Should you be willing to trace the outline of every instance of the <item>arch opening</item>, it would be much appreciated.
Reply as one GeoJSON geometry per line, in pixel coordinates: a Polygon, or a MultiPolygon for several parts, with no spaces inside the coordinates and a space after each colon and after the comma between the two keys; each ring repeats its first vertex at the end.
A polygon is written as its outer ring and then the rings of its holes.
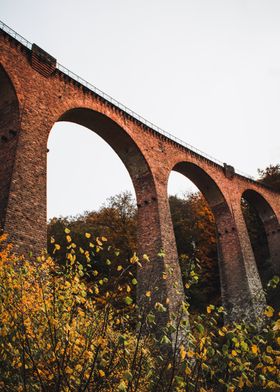
{"type": "Polygon", "coordinates": [[[183,176],[187,185],[187,180],[193,184],[187,188],[192,190],[182,196],[174,195],[169,195],[169,203],[180,264],[185,287],[185,293],[190,299],[191,311],[195,312],[205,310],[206,305],[210,303],[219,305],[226,302],[226,289],[223,283],[223,277],[221,272],[223,268],[222,254],[218,252],[218,233],[226,224],[226,217],[230,217],[230,212],[225,199],[219,188],[213,179],[202,169],[193,163],[187,162],[180,162],[173,169],[169,178],[168,189],[173,176],[175,172],[178,179],[178,173],[183,176]],[[186,278],[190,271],[191,264],[197,259],[198,263],[197,271],[200,276],[198,283],[193,285],[190,290],[186,284],[186,278]]]}
{"type": "Polygon", "coordinates": [[[248,232],[256,263],[262,284],[267,294],[267,302],[274,306],[279,306],[279,300],[276,299],[279,297],[279,290],[270,290],[267,286],[274,275],[279,274],[279,270],[280,258],[278,240],[277,236],[279,227],[278,220],[275,213],[270,205],[264,197],[256,191],[250,189],[243,192],[241,200],[242,211],[248,232]]]}
{"type": "Polygon", "coordinates": [[[4,227],[10,186],[11,182],[16,150],[20,124],[19,105],[16,92],[12,82],[0,63],[0,85],[1,89],[0,100],[0,225],[2,229],[4,227]]]}
{"type": "MultiPolygon", "coordinates": [[[[136,204],[134,200],[135,194],[137,198],[137,203],[141,203],[142,195],[144,191],[142,181],[145,177],[150,177],[150,188],[154,187],[149,168],[140,150],[128,133],[112,120],[104,115],[91,109],[78,108],[69,110],[60,117],[53,127],[49,138],[48,169],[48,194],[53,193],[51,200],[54,205],[59,196],[64,211],[63,215],[69,215],[65,205],[70,192],[74,193],[70,203],[78,204],[77,211],[69,205],[68,210],[72,214],[82,214],[70,219],[74,229],[80,225],[81,231],[87,227],[94,230],[95,234],[107,236],[112,245],[121,248],[121,254],[125,254],[127,259],[136,249],[138,229],[136,204]],[[63,176],[63,170],[69,170],[66,174],[67,178],[64,184],[65,192],[61,183],[56,185],[60,187],[54,193],[55,183],[51,184],[50,179],[59,168],[51,160],[56,155],[57,159],[62,159],[64,167],[60,175],[63,176]],[[60,151],[66,143],[67,133],[71,142],[64,155],[55,148],[55,134],[60,136],[59,144],[60,151]],[[122,217],[116,217],[114,209],[118,208],[122,217]],[[79,143],[77,135],[80,134],[83,141],[79,143]],[[77,198],[83,199],[81,203],[76,203],[77,198]],[[84,198],[80,197],[81,193],[87,193],[84,198]],[[129,194],[125,193],[128,189],[129,194]]],[[[49,225],[49,239],[57,228],[57,219],[53,219],[49,225]]],[[[59,215],[53,207],[48,205],[48,216],[59,215]]],[[[58,230],[63,232],[61,223],[69,223],[69,219],[60,218],[58,230]]]]}

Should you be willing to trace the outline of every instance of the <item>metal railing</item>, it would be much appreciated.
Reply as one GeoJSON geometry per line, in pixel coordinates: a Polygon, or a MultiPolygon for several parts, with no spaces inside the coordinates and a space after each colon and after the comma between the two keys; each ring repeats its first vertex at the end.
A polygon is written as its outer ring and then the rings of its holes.
{"type": "Polygon", "coordinates": [[[1,21],[0,22],[0,28],[12,37],[25,46],[29,49],[31,50],[32,48],[32,43],[31,43],[23,37],[8,26],[1,21]]]}
{"type": "MultiPolygon", "coordinates": [[[[171,140],[177,144],[204,158],[218,165],[223,167],[224,163],[223,162],[208,154],[187,143],[166,131],[157,126],[136,113],[112,97],[85,80],[68,69],[61,64],[57,63],[57,69],[61,72],[85,87],[112,104],[135,119],[149,128],[153,130],[171,140]]],[[[32,43],[27,40],[8,26],[1,21],[0,22],[0,28],[27,48],[31,50],[32,48],[32,43]]],[[[255,181],[254,177],[251,176],[238,170],[235,170],[236,173],[250,180],[255,181]]]]}

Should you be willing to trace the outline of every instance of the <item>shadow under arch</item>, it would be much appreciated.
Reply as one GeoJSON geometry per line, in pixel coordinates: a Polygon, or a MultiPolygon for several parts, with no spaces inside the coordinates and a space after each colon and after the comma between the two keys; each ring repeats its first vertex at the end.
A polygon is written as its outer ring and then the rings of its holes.
{"type": "Polygon", "coordinates": [[[0,144],[0,227],[3,228],[5,224],[5,219],[11,181],[15,158],[18,137],[20,125],[19,103],[14,85],[1,64],[0,65],[0,144]]]}
{"type": "MultiPolygon", "coordinates": [[[[174,166],[172,170],[181,174],[192,182],[199,190],[205,199],[214,217],[214,221],[215,221],[213,230],[218,244],[218,232],[221,232],[223,225],[222,221],[224,216],[231,216],[230,210],[224,196],[216,183],[207,172],[202,169],[202,168],[191,162],[179,162],[174,166]]],[[[215,287],[208,287],[209,292],[208,295],[212,296],[211,301],[216,296],[216,303],[219,304],[219,296],[225,304],[227,295],[226,290],[226,284],[223,285],[223,275],[222,271],[223,267],[222,256],[221,252],[218,252],[218,245],[217,247],[217,253],[212,254],[209,259],[209,261],[213,270],[210,272],[213,278],[213,283],[215,287]],[[218,262],[218,255],[220,260],[218,262]]],[[[193,300],[196,307],[200,310],[205,310],[200,307],[207,305],[209,298],[205,298],[200,292],[202,288],[199,286],[197,290],[194,286],[194,296],[193,300]],[[196,303],[199,299],[203,301],[203,304],[196,303]]],[[[205,268],[202,264],[202,269],[205,268]]]]}
{"type": "MultiPolygon", "coordinates": [[[[248,188],[242,195],[241,202],[243,213],[250,239],[257,266],[263,286],[265,287],[271,278],[276,274],[280,274],[280,255],[279,232],[279,223],[276,215],[273,209],[266,199],[261,194],[256,191],[248,188]]],[[[272,300],[273,304],[275,293],[271,292],[272,299],[268,292],[268,303],[272,300]]]]}

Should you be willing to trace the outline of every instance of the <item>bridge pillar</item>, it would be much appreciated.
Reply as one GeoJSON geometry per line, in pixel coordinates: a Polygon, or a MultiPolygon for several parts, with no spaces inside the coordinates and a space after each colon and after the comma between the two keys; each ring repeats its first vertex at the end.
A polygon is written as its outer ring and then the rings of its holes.
{"type": "Polygon", "coordinates": [[[13,244],[15,251],[28,254],[30,252],[37,254],[46,248],[47,241],[46,196],[46,176],[47,168],[46,164],[47,144],[47,137],[51,126],[47,121],[48,115],[30,107],[21,114],[21,121],[11,176],[6,210],[3,218],[2,229],[8,234],[8,238],[13,244]]]}
{"type": "Polygon", "coordinates": [[[163,325],[172,318],[172,314],[179,316],[178,312],[182,304],[185,299],[180,267],[178,261],[177,249],[175,239],[167,195],[165,189],[156,191],[150,173],[134,180],[137,199],[138,213],[138,233],[139,255],[148,254],[150,261],[143,263],[143,267],[138,269],[138,302],[140,306],[147,306],[148,301],[147,292],[151,297],[151,304],[153,305],[157,302],[161,303],[167,308],[167,312],[161,314],[160,321],[163,325]]]}
{"type": "Polygon", "coordinates": [[[218,242],[218,250],[222,297],[223,303],[228,314],[227,318],[234,321],[238,320],[245,319],[255,322],[262,313],[265,303],[265,299],[252,248],[241,208],[230,211],[224,202],[212,208],[216,219],[218,242]]]}

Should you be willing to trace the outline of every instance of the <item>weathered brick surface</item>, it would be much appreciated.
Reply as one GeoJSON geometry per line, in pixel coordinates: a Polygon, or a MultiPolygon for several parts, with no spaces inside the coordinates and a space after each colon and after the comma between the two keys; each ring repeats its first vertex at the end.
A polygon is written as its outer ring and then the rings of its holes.
{"type": "MultiPolygon", "coordinates": [[[[71,121],[85,126],[97,133],[114,149],[124,163],[133,181],[137,198],[139,227],[138,232],[140,252],[149,254],[151,260],[139,274],[139,297],[149,289],[158,287],[157,300],[164,301],[170,299],[169,310],[175,310],[183,297],[183,291],[172,224],[170,215],[167,191],[168,178],[172,170],[178,171],[193,181],[203,193],[215,215],[219,243],[220,265],[223,301],[235,316],[247,312],[253,317],[257,313],[255,295],[261,291],[261,285],[251,245],[241,209],[241,197],[256,194],[260,197],[251,197],[251,202],[255,204],[265,225],[268,236],[275,269],[279,269],[280,246],[279,235],[280,195],[250,180],[234,174],[231,167],[224,168],[192,152],[148,128],[57,70],[50,69],[47,73],[46,63],[40,73],[40,56],[35,63],[31,52],[3,34],[0,37],[1,68],[0,72],[1,92],[0,106],[1,120],[1,135],[14,128],[17,133],[10,145],[1,143],[0,202],[2,225],[15,241],[20,250],[33,248],[36,253],[46,245],[46,160],[48,135],[56,121],[71,121]],[[10,115],[4,113],[6,101],[19,107],[10,115]],[[162,273],[169,271],[173,269],[173,277],[161,280],[162,273]],[[157,254],[160,249],[164,249],[166,256],[160,259],[157,254]]],[[[259,297],[258,302],[263,302],[263,298],[259,297]]]]}

